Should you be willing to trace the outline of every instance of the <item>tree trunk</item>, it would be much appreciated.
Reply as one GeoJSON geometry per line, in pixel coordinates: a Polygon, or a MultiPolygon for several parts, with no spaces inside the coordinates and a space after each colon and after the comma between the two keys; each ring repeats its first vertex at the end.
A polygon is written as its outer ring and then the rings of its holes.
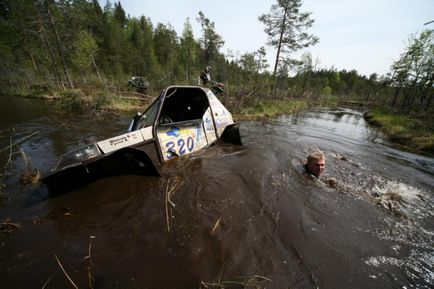
{"type": "Polygon", "coordinates": [[[191,75],[190,68],[190,60],[191,56],[190,53],[190,49],[191,48],[187,47],[187,51],[186,64],[186,80],[189,85],[193,84],[191,82],[191,77],[190,73],[191,75]]]}
{"type": "Polygon", "coordinates": [[[27,40],[26,34],[24,32],[24,44],[27,51],[28,52],[31,59],[32,63],[35,73],[36,76],[38,76],[38,69],[33,55],[29,47],[27,40]]]}
{"type": "Polygon", "coordinates": [[[394,107],[398,99],[399,94],[401,90],[401,82],[398,86],[398,87],[395,88],[394,92],[394,96],[392,101],[391,106],[394,107]]]}
{"type": "Polygon", "coordinates": [[[255,72],[253,87],[253,93],[255,93],[257,88],[259,74],[260,66],[260,60],[258,60],[258,63],[257,68],[255,72]]]}
{"type": "Polygon", "coordinates": [[[431,105],[434,94],[434,93],[431,93],[428,99],[425,109],[427,111],[429,110],[431,105]]]}
{"type": "Polygon", "coordinates": [[[420,99],[420,103],[421,109],[427,109],[429,108],[429,105],[431,101],[433,93],[429,94],[432,89],[433,85],[433,80],[431,80],[427,82],[427,84],[424,89],[422,95],[420,99]],[[422,107],[426,99],[428,105],[424,108],[422,107]],[[430,95],[430,97],[427,96],[430,95]]]}
{"type": "Polygon", "coordinates": [[[280,33],[278,46],[275,63],[273,74],[274,77],[276,77],[276,75],[279,59],[281,48],[283,35],[284,33],[286,22],[286,15],[289,3],[288,1],[287,4],[285,6],[284,11],[283,20],[280,33]]]}
{"type": "Polygon", "coordinates": [[[39,10],[37,10],[38,16],[40,23],[40,28],[42,40],[46,45],[50,55],[51,59],[53,63],[57,78],[63,90],[65,90],[65,86],[64,86],[60,71],[59,70],[55,57],[53,50],[48,38],[47,34],[45,30],[39,10]]]}
{"type": "Polygon", "coordinates": [[[16,82],[14,79],[13,75],[11,74],[11,70],[4,61],[4,60],[0,58],[0,73],[3,72],[6,74],[7,74],[8,78],[9,85],[14,89],[18,90],[18,88],[15,84],[16,82]]]}
{"type": "Polygon", "coordinates": [[[406,94],[402,102],[401,107],[402,108],[404,109],[406,106],[406,110],[410,111],[413,102],[416,94],[417,86],[418,76],[416,76],[411,87],[411,89],[407,96],[407,94],[406,94]]]}
{"type": "Polygon", "coordinates": [[[367,104],[368,104],[372,89],[373,85],[372,83],[369,87],[367,95],[365,102],[367,104]]]}
{"type": "Polygon", "coordinates": [[[171,72],[170,71],[171,80],[172,85],[174,82],[174,61],[173,48],[173,44],[171,40],[170,42],[170,66],[171,72]]]}
{"type": "Polygon", "coordinates": [[[282,40],[285,28],[286,22],[286,15],[289,3],[290,2],[287,2],[284,9],[284,13],[283,18],[281,30],[280,34],[279,39],[278,47],[276,57],[275,64],[273,72],[273,80],[271,86],[271,95],[274,96],[275,96],[275,87],[273,86],[277,86],[277,83],[276,74],[278,66],[281,48],[282,44],[282,40]]]}
{"type": "Polygon", "coordinates": [[[412,91],[412,94],[409,100],[409,103],[407,109],[410,111],[412,109],[415,99],[416,99],[417,91],[420,90],[418,86],[415,86],[412,91]]]}
{"type": "Polygon", "coordinates": [[[94,57],[92,57],[92,61],[94,66],[99,79],[102,84],[103,84],[103,82],[97,66],[95,61],[94,57]]]}
{"type": "Polygon", "coordinates": [[[74,87],[68,72],[64,55],[63,56],[63,51],[61,47],[60,40],[51,12],[47,1],[47,10],[51,25],[53,29],[55,35],[57,48],[58,50],[59,55],[62,62],[64,73],[67,80],[70,88],[73,89],[74,87]]]}

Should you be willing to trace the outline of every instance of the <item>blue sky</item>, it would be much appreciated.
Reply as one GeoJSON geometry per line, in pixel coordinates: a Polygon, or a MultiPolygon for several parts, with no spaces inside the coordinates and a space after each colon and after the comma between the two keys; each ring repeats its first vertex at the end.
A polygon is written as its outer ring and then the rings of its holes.
{"type": "MultiPolygon", "coordinates": [[[[406,42],[410,35],[420,32],[425,29],[434,29],[434,23],[425,26],[424,23],[434,20],[434,0],[303,0],[302,11],[313,12],[312,17],[315,21],[313,27],[308,31],[320,37],[320,42],[316,46],[308,48],[314,59],[319,59],[319,68],[355,69],[360,73],[368,76],[373,73],[386,74],[389,70],[391,64],[404,50],[406,42]]],[[[256,51],[260,46],[266,46],[267,50],[267,58],[271,67],[274,65],[275,49],[267,46],[267,36],[263,30],[264,26],[258,20],[258,16],[269,12],[271,6],[277,0],[223,0],[215,1],[185,0],[181,1],[169,0],[120,0],[121,4],[127,14],[133,17],[147,16],[151,19],[154,26],[158,23],[171,24],[180,36],[188,16],[196,38],[200,37],[200,27],[196,20],[200,10],[206,17],[215,23],[216,32],[220,34],[226,42],[221,52],[225,54],[230,54],[237,58],[243,53],[256,51]]],[[[99,0],[103,8],[107,0],[99,0]]],[[[110,0],[112,4],[118,1],[110,0]]]]}

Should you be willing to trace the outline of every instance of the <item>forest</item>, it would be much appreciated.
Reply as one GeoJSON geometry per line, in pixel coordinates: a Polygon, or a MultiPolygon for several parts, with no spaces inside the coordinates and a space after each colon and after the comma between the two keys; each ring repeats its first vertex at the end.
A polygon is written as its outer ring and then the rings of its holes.
{"type": "Polygon", "coordinates": [[[180,36],[170,24],[153,23],[149,17],[129,17],[120,2],[107,2],[102,8],[97,0],[0,0],[0,83],[3,94],[18,95],[68,95],[74,97],[92,95],[98,104],[104,104],[108,96],[131,90],[127,80],[133,76],[142,76],[149,84],[148,94],[153,95],[170,84],[198,84],[198,76],[206,65],[212,66],[212,78],[225,84],[225,93],[223,98],[231,100],[236,109],[268,99],[302,99],[313,100],[326,99],[355,101],[377,105],[407,114],[432,115],[433,110],[434,52],[434,32],[428,29],[409,37],[407,46],[399,59],[395,60],[387,75],[372,74],[368,77],[353,71],[319,68],[308,51],[299,59],[294,59],[294,52],[315,44],[319,39],[306,33],[296,35],[285,32],[292,31],[285,22],[285,18],[292,14],[298,20],[290,24],[306,30],[313,24],[310,13],[299,12],[302,1],[277,1],[268,14],[257,17],[263,24],[271,42],[266,44],[276,47],[278,54],[275,63],[267,63],[264,46],[254,51],[242,54],[238,59],[231,58],[220,51],[225,41],[215,28],[214,22],[200,11],[195,19],[187,18],[180,36]],[[199,21],[202,35],[193,35],[191,21],[199,21]]]}

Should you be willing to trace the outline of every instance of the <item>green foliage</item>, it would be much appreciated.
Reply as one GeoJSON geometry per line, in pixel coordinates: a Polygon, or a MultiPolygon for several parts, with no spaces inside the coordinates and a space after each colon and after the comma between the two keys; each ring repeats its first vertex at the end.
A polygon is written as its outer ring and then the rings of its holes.
{"type": "Polygon", "coordinates": [[[141,104],[128,102],[116,96],[118,92],[128,91],[127,80],[132,76],[143,76],[151,85],[146,94],[154,95],[169,84],[194,84],[205,65],[212,65],[212,80],[224,82],[226,91],[222,99],[230,110],[243,117],[271,117],[305,108],[309,105],[335,105],[342,100],[353,100],[391,110],[376,114],[372,119],[389,134],[391,139],[408,145],[414,141],[419,149],[433,152],[434,140],[432,132],[434,109],[434,31],[429,29],[410,37],[406,49],[392,65],[390,74],[381,76],[374,73],[367,77],[354,70],[319,69],[317,63],[309,52],[303,54],[300,59],[293,58],[294,52],[319,42],[316,37],[306,32],[312,25],[311,13],[301,11],[302,0],[276,0],[268,13],[259,17],[269,37],[269,44],[278,50],[273,72],[269,73],[264,46],[236,57],[220,53],[224,40],[216,30],[214,23],[200,11],[197,18],[201,28],[200,37],[195,37],[188,18],[185,23],[182,35],[178,36],[171,24],[157,24],[155,28],[150,18],[143,16],[139,18],[127,17],[120,0],[113,4],[108,0],[102,10],[98,0],[78,0],[42,1],[26,0],[16,1],[8,0],[0,3],[0,83],[3,93],[44,96],[61,92],[59,104],[64,109],[100,110],[137,108],[141,104]],[[65,87],[80,87],[74,90],[65,87]]]}
{"type": "Polygon", "coordinates": [[[112,106],[113,98],[105,91],[96,91],[92,94],[88,94],[84,93],[82,89],[69,89],[60,93],[59,97],[60,97],[59,105],[60,109],[69,110],[99,111],[108,109],[112,106]]]}
{"type": "Polygon", "coordinates": [[[310,13],[301,12],[301,0],[277,0],[269,12],[260,17],[270,38],[270,42],[279,52],[273,75],[269,72],[264,47],[245,53],[238,57],[226,55],[220,52],[224,41],[216,29],[213,21],[200,12],[197,18],[201,28],[200,36],[195,37],[189,19],[186,20],[182,34],[178,36],[171,24],[157,24],[155,28],[150,18],[143,16],[139,18],[128,17],[119,0],[113,4],[108,0],[102,10],[98,0],[41,1],[23,0],[19,1],[3,1],[0,7],[0,83],[3,93],[45,95],[64,90],[70,82],[81,90],[66,90],[62,103],[66,107],[85,107],[98,110],[113,105],[115,98],[106,92],[116,93],[128,90],[127,81],[131,76],[142,76],[151,84],[147,94],[155,94],[169,84],[194,84],[205,65],[212,65],[211,79],[225,83],[227,100],[241,99],[235,107],[237,111],[261,101],[259,109],[268,110],[263,113],[272,115],[273,108],[266,103],[271,99],[281,99],[294,98],[298,100],[308,99],[319,103],[342,100],[355,100],[382,106],[392,105],[395,110],[407,110],[407,113],[433,114],[433,80],[433,32],[428,30],[411,37],[405,51],[392,67],[391,74],[384,76],[373,74],[368,77],[359,74],[354,70],[319,69],[311,54],[306,52],[300,59],[293,59],[294,51],[317,43],[318,39],[305,31],[314,23],[310,13]],[[103,94],[93,93],[102,90],[103,94]],[[275,90],[270,94],[272,86],[275,90]]]}
{"type": "Polygon", "coordinates": [[[184,25],[184,29],[180,41],[180,63],[184,69],[185,73],[185,79],[188,84],[192,84],[195,76],[199,75],[199,71],[195,70],[195,66],[197,68],[199,62],[198,62],[200,55],[198,55],[200,48],[194,38],[193,30],[188,18],[187,19],[184,25]]]}
{"type": "Polygon", "coordinates": [[[251,118],[262,118],[275,117],[279,115],[286,114],[291,114],[298,111],[308,108],[308,102],[305,100],[282,100],[270,99],[268,100],[262,100],[258,101],[253,105],[243,109],[240,113],[242,117],[251,118]]]}
{"type": "Polygon", "coordinates": [[[93,62],[97,52],[97,46],[96,42],[90,33],[86,31],[80,31],[75,42],[74,43],[74,47],[72,55],[72,60],[74,64],[79,70],[84,72],[90,68],[93,62]]]}
{"type": "Polygon", "coordinates": [[[365,115],[365,119],[369,122],[380,127],[386,134],[391,141],[407,146],[411,146],[414,149],[426,152],[432,155],[434,154],[434,137],[433,128],[429,127],[426,119],[421,119],[411,118],[407,115],[399,114],[395,112],[381,108],[378,108],[371,110],[370,114],[365,115]]]}
{"type": "Polygon", "coordinates": [[[304,30],[312,26],[314,21],[314,20],[310,18],[311,13],[307,12],[301,12],[300,9],[302,4],[302,0],[279,0],[271,6],[270,13],[261,15],[258,19],[266,25],[264,30],[269,37],[269,45],[274,46],[277,50],[277,55],[275,63],[273,75],[277,74],[278,70],[285,71],[285,66],[291,68],[299,62],[291,58],[291,53],[315,44],[320,40],[313,35],[304,32],[304,30]]]}
{"type": "Polygon", "coordinates": [[[214,65],[217,61],[219,49],[223,46],[224,42],[222,38],[215,30],[215,26],[214,22],[210,21],[210,19],[206,18],[202,11],[200,11],[197,20],[201,26],[203,34],[202,38],[200,40],[201,47],[203,50],[203,60],[202,67],[209,64],[214,65]]]}
{"type": "Polygon", "coordinates": [[[127,23],[127,20],[125,12],[122,7],[120,1],[114,4],[114,8],[113,15],[114,17],[121,27],[125,27],[127,23]]]}
{"type": "Polygon", "coordinates": [[[326,96],[330,96],[332,93],[332,88],[328,86],[327,86],[323,88],[322,93],[322,94],[326,96]]]}
{"type": "Polygon", "coordinates": [[[400,103],[400,107],[408,110],[412,109],[416,102],[419,107],[424,105],[426,110],[431,108],[434,91],[433,87],[434,81],[434,31],[428,29],[417,35],[412,35],[408,42],[407,48],[398,60],[394,62],[391,68],[392,72],[391,82],[395,89],[394,97],[391,102],[392,107],[400,103]]]}
{"type": "Polygon", "coordinates": [[[178,55],[179,54],[178,49],[179,46],[176,32],[172,26],[167,26],[163,24],[159,23],[155,29],[154,34],[154,47],[156,55],[157,60],[161,66],[163,70],[163,78],[167,79],[169,83],[173,83],[179,72],[176,67],[178,55]]]}
{"type": "Polygon", "coordinates": [[[61,109],[74,110],[79,110],[86,106],[86,97],[82,90],[78,89],[69,89],[71,90],[66,90],[60,93],[60,101],[58,102],[61,109]]]}
{"type": "Polygon", "coordinates": [[[103,91],[99,91],[94,94],[93,94],[91,107],[92,107],[93,110],[101,110],[109,106],[111,102],[111,100],[107,92],[103,91]]]}

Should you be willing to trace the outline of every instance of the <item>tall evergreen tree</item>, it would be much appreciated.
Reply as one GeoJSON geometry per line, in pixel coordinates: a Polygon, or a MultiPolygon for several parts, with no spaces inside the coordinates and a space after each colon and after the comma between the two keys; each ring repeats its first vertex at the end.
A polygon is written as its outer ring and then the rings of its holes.
{"type": "MultiPolygon", "coordinates": [[[[52,12],[62,15],[62,12],[66,11],[63,16],[69,12],[69,2],[66,2],[63,7],[54,4],[50,4],[48,0],[46,2],[46,12],[48,16],[49,23],[53,33],[54,37],[54,43],[56,44],[57,52],[59,56],[60,61],[62,65],[64,75],[70,88],[74,88],[73,82],[69,72],[66,54],[65,50],[68,48],[68,44],[72,44],[69,40],[64,42],[61,35],[69,36],[65,33],[59,33],[58,25],[55,16],[52,12]],[[64,8],[64,11],[60,11],[59,7],[60,8],[64,8]]],[[[65,16],[67,17],[63,17],[63,20],[68,19],[68,15],[65,16]]],[[[62,4],[63,0],[59,3],[62,4]]]]}
{"type": "MultiPolygon", "coordinates": [[[[277,0],[277,3],[272,5],[269,14],[264,14],[259,17],[259,20],[264,23],[265,27],[264,31],[269,35],[269,44],[277,49],[277,51],[273,74],[275,77],[278,70],[280,62],[283,58],[285,66],[291,66],[295,63],[291,57],[291,53],[315,44],[320,40],[313,35],[304,32],[304,30],[312,26],[314,20],[310,18],[311,13],[307,12],[301,12],[302,0],[277,0]]],[[[289,69],[281,66],[281,71],[286,71],[289,69]]]]}
{"type": "Polygon", "coordinates": [[[157,60],[154,49],[153,36],[153,27],[152,23],[150,19],[143,16],[140,19],[140,27],[142,34],[143,43],[142,52],[144,63],[144,75],[149,79],[156,78],[154,77],[160,73],[160,67],[157,60]]]}
{"type": "Polygon", "coordinates": [[[101,48],[102,52],[102,66],[106,72],[112,75],[117,75],[122,74],[123,70],[122,63],[122,57],[121,55],[123,39],[124,39],[121,26],[114,17],[114,10],[112,5],[108,0],[104,6],[103,19],[103,44],[101,48]]]}
{"type": "Polygon", "coordinates": [[[201,10],[197,19],[197,20],[201,26],[203,34],[201,41],[201,46],[203,50],[203,65],[213,64],[217,61],[219,50],[224,44],[222,37],[215,31],[215,23],[206,18],[204,14],[201,10]]]}
{"type": "Polygon", "coordinates": [[[269,64],[267,63],[265,47],[261,46],[256,52],[254,52],[256,64],[255,75],[253,90],[255,92],[258,86],[259,82],[259,77],[261,73],[265,71],[269,66],[269,64]]]}
{"type": "Polygon", "coordinates": [[[114,4],[114,9],[113,13],[114,17],[119,24],[122,28],[126,27],[127,23],[126,13],[121,5],[120,1],[114,4]]]}
{"type": "Polygon", "coordinates": [[[178,47],[178,40],[176,32],[173,27],[169,25],[167,26],[163,24],[159,23],[155,29],[154,34],[154,47],[158,62],[164,70],[166,75],[165,78],[169,77],[172,84],[175,80],[177,67],[178,47]]]}
{"type": "Polygon", "coordinates": [[[7,76],[9,82],[14,81],[16,72],[28,76],[27,66],[32,69],[35,74],[39,74],[40,66],[40,54],[44,52],[38,48],[37,42],[38,38],[37,28],[34,23],[36,11],[33,1],[25,0],[27,1],[0,1],[0,50],[1,68],[6,70],[2,73],[2,77],[7,76]],[[27,64],[31,64],[29,67],[27,64]]]}
{"type": "MultiPolygon", "coordinates": [[[[181,59],[180,59],[185,71],[185,78],[187,83],[191,83],[192,76],[195,66],[197,66],[197,55],[198,47],[197,43],[194,38],[193,30],[188,17],[184,25],[184,29],[180,41],[181,59]]],[[[197,70],[197,76],[199,73],[197,70]]]]}
{"type": "Polygon", "coordinates": [[[239,61],[241,67],[243,72],[242,90],[245,90],[246,85],[247,86],[251,88],[253,79],[257,64],[255,58],[255,54],[253,53],[244,53],[241,57],[239,61]]]}

